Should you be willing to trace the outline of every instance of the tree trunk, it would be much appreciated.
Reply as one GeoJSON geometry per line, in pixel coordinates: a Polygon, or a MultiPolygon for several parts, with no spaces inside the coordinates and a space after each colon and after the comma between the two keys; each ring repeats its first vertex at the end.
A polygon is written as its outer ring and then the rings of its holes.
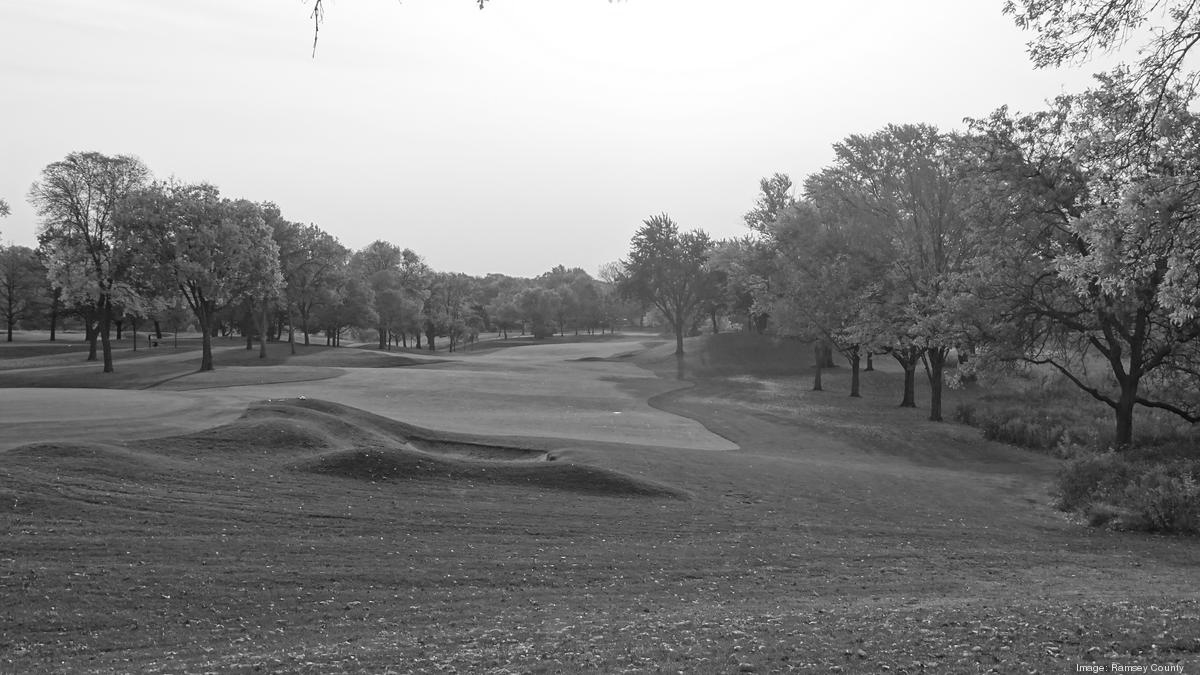
{"type": "Polygon", "coordinates": [[[864,371],[866,372],[870,372],[874,371],[873,362],[873,356],[872,352],[868,351],[866,355],[866,365],[864,371]]]}
{"type": "Polygon", "coordinates": [[[860,392],[860,366],[861,356],[859,347],[856,345],[850,350],[848,359],[851,366],[851,378],[850,397],[861,397],[860,392]]]}
{"type": "Polygon", "coordinates": [[[162,333],[160,324],[157,319],[153,321],[154,328],[154,332],[156,340],[162,340],[162,333]]]}
{"type": "Polygon", "coordinates": [[[384,324],[380,323],[377,329],[378,335],[378,348],[381,350],[386,350],[387,346],[387,337],[388,333],[384,324]]]}
{"type": "Polygon", "coordinates": [[[290,349],[290,354],[295,356],[296,352],[295,334],[293,310],[292,304],[289,301],[287,310],[288,312],[288,338],[290,349]]]}
{"type": "Polygon", "coordinates": [[[716,311],[713,311],[710,315],[711,322],[712,328],[712,332],[714,335],[719,333],[719,329],[718,316],[716,311]]]}
{"type": "Polygon", "coordinates": [[[85,318],[85,338],[89,345],[89,351],[86,361],[94,361],[98,360],[98,353],[97,349],[99,333],[99,328],[98,323],[94,322],[92,318],[89,316],[85,318]]]}
{"type": "Polygon", "coordinates": [[[942,412],[943,373],[949,350],[944,348],[934,348],[927,351],[928,376],[930,384],[930,413],[929,420],[934,421],[943,421],[942,412]]]}
{"type": "Polygon", "coordinates": [[[814,363],[814,378],[812,391],[823,391],[822,376],[824,362],[823,343],[819,340],[813,343],[814,363]]]}
{"type": "Polygon", "coordinates": [[[684,338],[683,332],[684,330],[682,321],[674,322],[674,329],[676,340],[676,345],[675,356],[682,356],[684,352],[683,342],[684,338]]]}
{"type": "Polygon", "coordinates": [[[55,288],[53,292],[50,317],[50,335],[49,340],[53,343],[56,339],[56,329],[58,320],[59,310],[61,302],[61,289],[55,288]]]}
{"type": "Polygon", "coordinates": [[[116,332],[116,340],[120,341],[123,337],[123,333],[124,321],[120,319],[114,319],[112,323],[115,328],[116,332]]]}
{"type": "Polygon", "coordinates": [[[210,308],[202,307],[197,313],[197,319],[200,324],[202,339],[202,358],[200,368],[200,372],[212,371],[214,368],[212,350],[212,320],[210,308]]]}
{"type": "Polygon", "coordinates": [[[112,351],[110,331],[111,325],[111,300],[106,296],[101,299],[100,334],[100,338],[102,347],[103,363],[103,373],[114,373],[112,355],[112,351]]]}
{"type": "Polygon", "coordinates": [[[1115,431],[1115,447],[1119,449],[1126,449],[1132,446],[1133,422],[1133,415],[1138,385],[1137,379],[1128,376],[1120,379],[1121,393],[1114,410],[1116,426],[1115,431]]]}
{"type": "Polygon", "coordinates": [[[904,388],[903,399],[899,407],[916,407],[915,396],[915,376],[917,363],[920,357],[920,351],[914,352],[913,347],[902,351],[896,350],[892,352],[893,357],[899,362],[904,371],[904,388]]]}
{"type": "Polygon", "coordinates": [[[259,358],[264,360],[267,356],[268,317],[268,299],[264,296],[262,303],[261,311],[260,315],[261,319],[260,334],[260,345],[259,358]]]}

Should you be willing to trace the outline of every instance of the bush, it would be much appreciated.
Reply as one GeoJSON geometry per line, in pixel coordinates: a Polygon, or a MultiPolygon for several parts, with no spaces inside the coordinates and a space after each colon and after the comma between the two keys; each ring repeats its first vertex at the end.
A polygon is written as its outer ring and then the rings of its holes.
{"type": "Polygon", "coordinates": [[[1134,469],[1128,460],[1113,452],[1109,452],[1071,461],[1065,465],[1058,477],[1058,507],[1065,511],[1083,511],[1093,504],[1110,502],[1115,494],[1121,493],[1129,483],[1134,469]]]}
{"type": "Polygon", "coordinates": [[[1062,510],[1083,514],[1092,526],[1110,525],[1118,529],[1158,532],[1200,533],[1200,459],[1152,460],[1111,452],[1071,461],[1065,466],[1058,479],[1058,505],[1062,510]]]}
{"type": "Polygon", "coordinates": [[[1125,497],[1137,520],[1132,528],[1150,531],[1196,533],[1200,527],[1200,487],[1192,473],[1174,474],[1167,467],[1158,466],[1137,477],[1136,481],[1126,486],[1125,497]]]}

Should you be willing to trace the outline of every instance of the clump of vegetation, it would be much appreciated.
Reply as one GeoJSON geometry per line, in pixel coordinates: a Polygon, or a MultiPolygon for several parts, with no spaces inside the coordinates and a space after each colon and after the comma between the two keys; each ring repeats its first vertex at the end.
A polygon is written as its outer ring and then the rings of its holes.
{"type": "Polygon", "coordinates": [[[1058,478],[1058,505],[1062,510],[1082,514],[1093,526],[1108,526],[1118,529],[1172,533],[1200,533],[1200,459],[1149,457],[1146,452],[1111,452],[1075,459],[1065,465],[1058,478]]]}
{"type": "Polygon", "coordinates": [[[1079,414],[1078,410],[1059,410],[1052,407],[1030,406],[1014,404],[994,404],[965,402],[956,406],[953,412],[953,419],[958,422],[979,428],[985,438],[1029,449],[1047,452],[1062,458],[1069,458],[1078,454],[1082,449],[1098,446],[1100,424],[1092,417],[1079,414]]]}

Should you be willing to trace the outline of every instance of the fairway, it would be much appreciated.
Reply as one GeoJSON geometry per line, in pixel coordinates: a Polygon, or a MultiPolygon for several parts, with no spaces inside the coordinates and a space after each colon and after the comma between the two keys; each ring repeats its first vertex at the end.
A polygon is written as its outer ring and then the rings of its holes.
{"type": "Polygon", "coordinates": [[[0,672],[687,672],[1076,672],[1077,664],[1150,664],[1200,670],[1200,558],[1195,539],[1106,532],[1074,524],[1052,508],[1048,488],[1058,466],[1052,459],[982,440],[967,426],[926,422],[919,412],[888,405],[900,374],[887,368],[864,374],[864,400],[846,398],[844,367],[826,374],[827,392],[807,392],[808,378],[785,374],[715,375],[696,366],[708,355],[699,340],[680,367],[661,340],[641,336],[456,354],[396,367],[274,365],[232,367],[175,377],[145,389],[0,388],[0,510],[4,511],[0,574],[0,672]]]}

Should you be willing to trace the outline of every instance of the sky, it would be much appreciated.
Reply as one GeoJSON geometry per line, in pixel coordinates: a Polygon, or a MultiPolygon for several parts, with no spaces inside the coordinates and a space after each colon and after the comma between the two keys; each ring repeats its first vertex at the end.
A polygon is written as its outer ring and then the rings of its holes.
{"type": "Polygon", "coordinates": [[[4,0],[0,5],[0,195],[13,209],[0,223],[0,241],[33,246],[38,219],[25,197],[45,166],[76,150],[136,155],[160,178],[213,183],[228,197],[275,202],[289,220],[316,224],[354,250],[380,238],[414,250],[438,271],[534,277],[560,264],[596,274],[600,265],[627,256],[630,239],[645,218],[665,212],[684,229],[701,228],[717,239],[741,236],[762,176],[785,172],[797,183],[832,161],[832,145],[850,134],[869,133],[891,123],[927,123],[952,130],[1003,105],[1022,112],[1041,109],[1048,98],[1085,89],[1104,62],[1057,70],[1034,70],[1024,48],[1030,37],[1001,12],[1003,0],[622,0],[491,0],[482,11],[473,0],[328,0],[314,57],[311,0],[211,0],[187,3],[152,0],[4,0]]]}

